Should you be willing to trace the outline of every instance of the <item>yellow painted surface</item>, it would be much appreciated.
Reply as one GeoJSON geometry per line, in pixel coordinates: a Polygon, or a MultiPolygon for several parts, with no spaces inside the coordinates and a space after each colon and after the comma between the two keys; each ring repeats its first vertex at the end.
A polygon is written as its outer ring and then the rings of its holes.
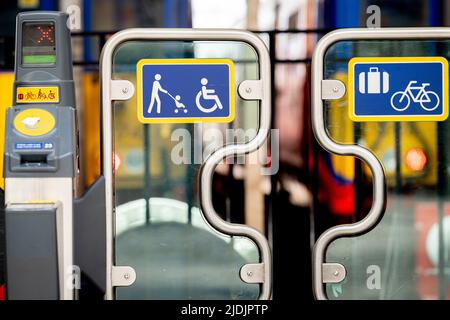
{"type": "Polygon", "coordinates": [[[57,200],[29,200],[25,202],[28,204],[55,204],[59,201],[57,200]]]}
{"type": "MultiPolygon", "coordinates": [[[[333,138],[340,143],[350,144],[354,144],[354,125],[347,115],[347,93],[340,99],[331,101],[328,111],[329,121],[332,125],[329,126],[330,133],[333,138]]],[[[355,158],[348,156],[339,156],[331,153],[331,160],[333,169],[337,175],[349,181],[354,180],[355,166],[355,158]]],[[[337,73],[334,78],[341,81],[347,86],[347,73],[337,73]]]]}
{"type": "MultiPolygon", "coordinates": [[[[436,122],[405,122],[401,124],[401,140],[400,144],[401,164],[401,174],[404,179],[418,179],[421,184],[432,185],[436,183],[437,179],[437,126],[436,122]],[[428,172],[415,172],[409,169],[406,163],[406,153],[413,148],[419,148],[423,150],[427,156],[428,168],[428,172]]],[[[364,124],[364,136],[365,146],[375,154],[381,161],[385,170],[385,174],[389,184],[395,180],[395,127],[393,122],[383,124],[379,123],[369,122],[364,124]]],[[[366,173],[371,174],[369,168],[366,166],[366,173]]]]}
{"type": "Polygon", "coordinates": [[[18,7],[22,9],[35,9],[39,7],[39,0],[18,0],[18,7]]]}
{"type": "Polygon", "coordinates": [[[17,87],[16,98],[17,103],[59,103],[59,89],[56,85],[51,87],[17,87]]]}
{"type": "Polygon", "coordinates": [[[14,76],[13,72],[0,72],[0,86],[1,90],[0,99],[0,157],[0,188],[4,190],[3,165],[4,144],[5,138],[5,128],[6,110],[11,107],[13,98],[13,88],[14,76]]]}
{"type": "MultiPolygon", "coordinates": [[[[124,101],[116,101],[113,108],[114,136],[114,151],[120,160],[120,165],[115,175],[115,183],[116,189],[141,188],[144,186],[144,175],[145,169],[144,156],[144,124],[141,123],[136,116],[136,103],[137,99],[136,94],[131,99],[124,101]]],[[[188,166],[174,164],[170,159],[173,148],[178,142],[171,141],[171,136],[174,130],[178,128],[187,128],[185,125],[177,123],[153,123],[148,125],[149,135],[149,168],[153,186],[157,181],[165,178],[175,180],[185,179],[188,166]]],[[[136,74],[124,72],[115,74],[117,78],[130,81],[136,86],[136,74]]],[[[190,139],[189,143],[193,143],[190,139]]]]}
{"type": "MultiPolygon", "coordinates": [[[[139,122],[136,116],[136,94],[130,100],[114,102],[113,112],[114,118],[114,151],[120,160],[120,165],[115,174],[115,185],[117,189],[140,188],[144,187],[144,165],[143,124],[139,122]]],[[[100,109],[100,87],[97,73],[85,73],[83,80],[83,102],[84,108],[83,113],[84,129],[82,141],[84,145],[83,162],[85,187],[91,185],[100,174],[101,162],[100,156],[101,152],[100,109]]],[[[153,124],[149,126],[151,140],[150,169],[152,177],[161,177],[165,174],[163,170],[163,163],[167,160],[162,157],[163,152],[169,155],[173,144],[169,138],[175,124],[164,123],[162,124],[153,124]]],[[[170,176],[183,177],[185,166],[171,166],[170,176]]],[[[130,81],[136,86],[136,73],[120,73],[119,78],[130,81]]]]}
{"type": "Polygon", "coordinates": [[[82,113],[83,119],[83,124],[82,143],[84,147],[83,158],[83,162],[84,182],[86,187],[90,186],[100,174],[101,163],[100,122],[100,90],[98,72],[85,72],[83,78],[83,104],[84,108],[82,113]]]}
{"type": "Polygon", "coordinates": [[[51,113],[45,110],[36,108],[31,108],[20,112],[15,116],[14,121],[14,128],[19,132],[25,135],[30,136],[39,136],[44,135],[48,133],[54,129],[56,123],[55,119],[51,113]]]}

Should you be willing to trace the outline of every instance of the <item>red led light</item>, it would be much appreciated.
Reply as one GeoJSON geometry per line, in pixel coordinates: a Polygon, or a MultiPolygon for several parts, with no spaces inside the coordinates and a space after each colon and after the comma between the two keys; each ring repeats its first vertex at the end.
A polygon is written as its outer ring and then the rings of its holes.
{"type": "Polygon", "coordinates": [[[54,41],[53,37],[49,33],[53,31],[53,27],[49,27],[44,30],[42,27],[40,27],[36,28],[40,31],[40,38],[38,42],[39,43],[46,40],[50,43],[53,43],[54,41]]]}
{"type": "Polygon", "coordinates": [[[409,150],[408,151],[406,155],[406,163],[409,169],[413,171],[422,171],[425,167],[427,163],[427,157],[423,150],[420,148],[413,148],[409,150]]]}

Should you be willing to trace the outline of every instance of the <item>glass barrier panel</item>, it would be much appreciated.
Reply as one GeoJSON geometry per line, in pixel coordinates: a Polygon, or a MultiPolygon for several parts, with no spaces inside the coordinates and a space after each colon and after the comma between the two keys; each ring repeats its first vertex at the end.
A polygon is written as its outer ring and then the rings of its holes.
{"type": "MultiPolygon", "coordinates": [[[[357,144],[370,150],[381,162],[385,173],[387,195],[384,215],[380,222],[368,233],[352,237],[338,238],[329,245],[326,251],[325,262],[336,262],[345,266],[348,274],[342,283],[325,285],[328,299],[450,299],[450,213],[449,182],[450,148],[447,142],[450,138],[449,118],[445,121],[353,122],[349,116],[347,93],[341,100],[325,102],[325,118],[328,135],[339,144],[357,144]]],[[[440,56],[450,60],[450,41],[437,40],[421,41],[402,40],[396,41],[367,40],[363,41],[343,41],[333,44],[327,51],[324,62],[324,79],[339,79],[347,85],[348,61],[354,57],[425,57],[440,56]]],[[[333,171],[343,166],[352,158],[333,155],[333,171]]],[[[364,178],[371,183],[371,173],[369,167],[363,166],[364,178]]],[[[370,198],[372,194],[364,194],[364,198],[370,198]]],[[[350,171],[350,180],[354,179],[350,171]]]]}
{"type": "MultiPolygon", "coordinates": [[[[136,95],[128,101],[114,103],[113,111],[115,163],[115,264],[131,266],[136,270],[137,280],[131,287],[116,288],[116,299],[257,299],[259,295],[259,284],[245,284],[239,277],[240,268],[247,263],[259,263],[258,247],[249,239],[221,234],[214,230],[204,219],[199,205],[199,169],[206,158],[213,150],[226,144],[248,142],[256,135],[258,128],[258,101],[243,101],[236,92],[236,119],[229,124],[217,123],[160,123],[144,124],[138,121],[136,114],[136,95]],[[240,129],[244,134],[242,139],[234,138],[230,129],[240,129]]],[[[128,41],[119,46],[115,53],[113,63],[113,79],[130,80],[136,87],[136,65],[140,59],[230,58],[235,64],[235,89],[245,79],[259,79],[258,56],[251,46],[245,43],[229,41],[218,42],[210,41],[128,41]]]]}

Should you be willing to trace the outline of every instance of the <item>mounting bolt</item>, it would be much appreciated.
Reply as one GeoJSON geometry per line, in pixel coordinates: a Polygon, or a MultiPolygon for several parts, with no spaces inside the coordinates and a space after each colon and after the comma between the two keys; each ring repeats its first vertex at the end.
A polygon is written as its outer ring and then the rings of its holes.
{"type": "Polygon", "coordinates": [[[249,271],[248,270],[247,275],[248,277],[252,277],[253,276],[253,272],[249,271]]]}
{"type": "Polygon", "coordinates": [[[333,90],[334,93],[337,93],[339,91],[338,87],[334,87],[333,90]]]}
{"type": "Polygon", "coordinates": [[[245,90],[246,93],[249,94],[253,91],[252,90],[250,87],[247,87],[245,90]]]}
{"type": "Polygon", "coordinates": [[[129,87],[124,87],[123,89],[122,87],[122,92],[123,94],[127,94],[129,89],[127,88],[129,87]]]}
{"type": "Polygon", "coordinates": [[[130,274],[129,273],[125,273],[124,275],[124,279],[129,280],[130,276],[130,274]]]}
{"type": "Polygon", "coordinates": [[[339,274],[339,271],[336,270],[333,274],[336,278],[339,274]]]}

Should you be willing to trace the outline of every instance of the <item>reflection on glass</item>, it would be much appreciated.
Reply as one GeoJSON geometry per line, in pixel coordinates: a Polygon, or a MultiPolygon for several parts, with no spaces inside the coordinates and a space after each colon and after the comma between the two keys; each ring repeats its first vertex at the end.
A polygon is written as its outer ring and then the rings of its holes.
{"type": "MultiPolygon", "coordinates": [[[[114,103],[115,198],[116,264],[133,266],[137,273],[137,280],[131,287],[116,288],[116,298],[121,299],[258,299],[260,285],[243,283],[239,275],[240,268],[247,263],[257,263],[259,259],[258,247],[248,239],[220,234],[205,222],[199,208],[198,181],[200,167],[210,150],[235,141],[226,139],[226,128],[241,128],[251,133],[246,139],[252,139],[258,128],[258,103],[254,101],[243,101],[236,94],[236,120],[229,124],[197,124],[169,123],[145,125],[139,122],[136,116],[136,96],[129,101],[114,103]],[[211,148],[211,141],[216,145],[211,148]]],[[[230,58],[235,64],[236,88],[243,79],[259,79],[257,55],[249,45],[236,42],[148,42],[135,41],[123,43],[117,50],[114,59],[114,78],[128,80],[136,84],[136,64],[141,58],[230,58]]]]}
{"type": "Polygon", "coordinates": [[[119,299],[231,299],[256,299],[258,295],[258,287],[250,288],[237,277],[241,266],[252,261],[258,261],[258,254],[253,243],[246,238],[232,238],[217,233],[204,221],[199,209],[195,207],[191,208],[191,219],[189,223],[188,204],[175,200],[166,198],[151,198],[149,202],[151,215],[150,220],[146,224],[146,201],[142,199],[132,201],[116,207],[116,229],[118,260],[119,265],[132,263],[139,277],[134,287],[120,289],[118,293],[119,299]]]}
{"type": "MultiPolygon", "coordinates": [[[[448,168],[450,164],[448,141],[450,137],[449,118],[444,122],[352,122],[348,116],[347,95],[340,100],[326,104],[326,127],[331,138],[342,144],[358,144],[371,150],[382,163],[386,178],[387,196],[385,213],[382,219],[375,228],[366,234],[354,237],[340,238],[332,242],[327,249],[325,261],[343,263],[348,273],[343,283],[326,285],[328,299],[450,299],[450,206],[448,182],[449,178],[448,168]]],[[[324,63],[325,69],[325,79],[338,79],[347,84],[347,64],[351,57],[392,56],[442,56],[450,59],[450,41],[346,41],[337,43],[328,50],[324,63]]],[[[352,158],[332,156],[332,169],[339,174],[346,170],[347,178],[355,184],[355,189],[359,188],[363,182],[355,174],[355,164],[352,158]]],[[[361,199],[355,199],[355,212],[363,210],[366,214],[370,207],[357,208],[362,203],[361,199]]],[[[369,167],[362,167],[363,177],[370,182],[371,174],[369,167]]],[[[371,194],[361,194],[366,198],[370,198],[371,194]]]]}

